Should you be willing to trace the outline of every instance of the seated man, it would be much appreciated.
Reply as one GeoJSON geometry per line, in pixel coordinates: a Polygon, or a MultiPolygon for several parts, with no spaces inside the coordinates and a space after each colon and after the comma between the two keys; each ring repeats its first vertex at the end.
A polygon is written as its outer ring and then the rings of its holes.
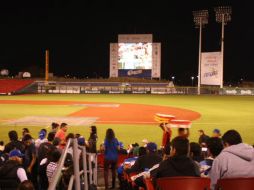
{"type": "Polygon", "coordinates": [[[161,162],[162,158],[158,155],[157,150],[157,145],[154,143],[148,143],[146,148],[147,150],[147,154],[142,156],[137,159],[135,163],[132,167],[125,170],[125,171],[127,174],[134,173],[139,173],[151,168],[155,165],[161,162]]]}
{"type": "Polygon", "coordinates": [[[208,157],[204,160],[199,163],[200,164],[200,168],[201,176],[204,177],[208,177],[214,160],[220,153],[223,149],[223,147],[222,140],[220,138],[216,137],[212,137],[208,139],[206,143],[207,143],[208,153],[208,157]]]}
{"type": "Polygon", "coordinates": [[[172,143],[172,147],[171,154],[170,158],[160,163],[159,167],[154,175],[152,175],[155,179],[165,177],[187,176],[200,176],[199,168],[197,164],[188,156],[189,154],[189,141],[187,138],[181,137],[177,137],[173,139],[172,143]]]}
{"type": "Polygon", "coordinates": [[[240,135],[237,131],[233,130],[228,130],[222,137],[224,148],[221,153],[217,156],[213,162],[212,168],[210,172],[211,182],[211,188],[214,189],[216,184],[218,180],[222,178],[245,177],[254,177],[254,151],[253,147],[246,144],[242,143],[242,139],[240,135]]]}
{"type": "MultiPolygon", "coordinates": [[[[125,170],[125,171],[127,174],[136,173],[140,173],[146,171],[147,171],[162,161],[162,158],[158,155],[157,150],[157,145],[154,143],[150,143],[152,142],[148,143],[146,147],[147,151],[147,154],[139,157],[136,161],[134,165],[130,168],[125,170]]],[[[139,176],[141,177],[135,179],[135,183],[137,186],[138,187],[145,187],[145,185],[143,182],[143,176],[139,176]]]]}

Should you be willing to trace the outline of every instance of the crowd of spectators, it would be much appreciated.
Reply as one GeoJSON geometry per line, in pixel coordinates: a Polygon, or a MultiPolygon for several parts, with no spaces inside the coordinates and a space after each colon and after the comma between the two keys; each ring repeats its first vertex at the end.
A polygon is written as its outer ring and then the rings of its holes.
{"type": "MultiPolygon", "coordinates": [[[[44,190],[48,189],[49,185],[52,181],[55,172],[58,166],[60,158],[69,138],[77,138],[77,141],[80,146],[85,146],[88,152],[94,153],[96,152],[97,132],[96,126],[91,126],[90,138],[86,141],[84,137],[79,134],[67,133],[68,129],[68,124],[64,123],[60,124],[52,122],[51,129],[48,133],[46,129],[40,129],[37,139],[33,138],[30,133],[28,128],[23,128],[22,136],[19,140],[18,133],[14,130],[8,132],[10,142],[5,145],[1,141],[0,154],[0,189],[16,190],[17,189],[28,190],[37,189],[44,190]]],[[[73,159],[72,161],[73,152],[70,147],[68,150],[67,158],[64,164],[62,181],[60,182],[59,189],[67,189],[70,178],[73,173],[73,159]]]]}
{"type": "MultiPolygon", "coordinates": [[[[45,190],[49,187],[59,163],[60,157],[68,139],[76,138],[79,146],[85,146],[87,151],[91,153],[98,153],[98,151],[104,156],[104,162],[103,169],[104,173],[105,189],[114,189],[117,187],[116,182],[117,176],[120,185],[120,189],[146,189],[144,178],[151,178],[156,187],[156,179],[166,177],[187,176],[211,178],[211,189],[215,189],[218,180],[223,178],[240,177],[254,177],[254,151],[253,147],[244,143],[240,134],[235,130],[229,130],[222,135],[219,129],[214,130],[211,137],[205,134],[204,130],[199,130],[199,138],[197,142],[189,142],[189,137],[190,133],[189,129],[179,128],[176,137],[172,139],[172,130],[165,127],[165,125],[159,125],[163,131],[162,143],[160,147],[156,144],[143,139],[144,145],[137,143],[130,145],[125,149],[122,143],[118,141],[113,130],[109,128],[106,132],[104,142],[97,151],[96,143],[98,139],[96,126],[91,126],[90,136],[87,140],[80,134],[67,133],[69,126],[65,123],[59,124],[53,123],[49,132],[45,129],[40,130],[37,139],[33,138],[27,128],[23,129],[21,138],[19,140],[17,132],[13,130],[8,133],[10,142],[4,146],[4,142],[0,142],[0,189],[24,189],[28,190],[36,189],[45,190]],[[119,165],[119,154],[126,155],[126,159],[119,165]],[[109,187],[109,170],[111,170],[112,178],[111,188],[109,187]]],[[[62,171],[63,174],[60,185],[60,189],[67,189],[70,178],[73,173],[73,150],[70,146],[62,171]]]]}

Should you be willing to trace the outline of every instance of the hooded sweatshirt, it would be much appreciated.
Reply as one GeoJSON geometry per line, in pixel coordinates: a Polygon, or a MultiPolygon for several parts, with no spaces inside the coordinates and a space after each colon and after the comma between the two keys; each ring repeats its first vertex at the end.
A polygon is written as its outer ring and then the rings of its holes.
{"type": "Polygon", "coordinates": [[[186,176],[190,176],[199,177],[200,175],[199,168],[197,164],[190,158],[186,156],[182,155],[183,156],[174,156],[160,163],[158,170],[157,170],[155,178],[169,177],[186,176]]]}
{"type": "Polygon", "coordinates": [[[212,167],[210,174],[211,180],[211,188],[214,189],[218,179],[224,178],[245,177],[254,177],[254,149],[253,147],[243,143],[238,144],[230,146],[224,149],[223,150],[217,157],[214,161],[212,167]]]}

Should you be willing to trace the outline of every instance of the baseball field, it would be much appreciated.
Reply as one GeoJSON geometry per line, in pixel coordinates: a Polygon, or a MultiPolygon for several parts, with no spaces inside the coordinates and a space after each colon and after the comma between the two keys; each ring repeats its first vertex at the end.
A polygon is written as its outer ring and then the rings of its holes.
{"type": "MultiPolygon", "coordinates": [[[[175,115],[177,119],[190,119],[193,123],[190,132],[190,141],[198,141],[198,130],[202,129],[210,136],[213,129],[216,128],[220,129],[222,133],[230,129],[235,129],[239,131],[245,143],[254,144],[254,97],[248,96],[189,96],[159,95],[75,95],[59,95],[28,95],[6,96],[0,96],[0,139],[8,143],[8,130],[17,130],[20,136],[23,127],[29,128],[33,137],[37,138],[39,130],[43,128],[50,130],[49,126],[51,122],[67,122],[70,126],[68,132],[79,133],[87,138],[89,134],[89,126],[95,124],[98,128],[99,143],[102,143],[104,138],[106,129],[110,128],[114,129],[117,138],[125,144],[125,145],[136,142],[140,143],[144,139],[161,144],[162,131],[154,119],[154,114],[159,113],[175,115]]],[[[172,135],[176,135],[175,128],[172,135]]]]}

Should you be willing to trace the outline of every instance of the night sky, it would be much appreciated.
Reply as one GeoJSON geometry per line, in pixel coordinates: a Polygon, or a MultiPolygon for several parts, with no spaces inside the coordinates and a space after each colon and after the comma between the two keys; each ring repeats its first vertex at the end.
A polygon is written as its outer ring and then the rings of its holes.
{"type": "Polygon", "coordinates": [[[47,47],[50,51],[50,71],[59,76],[69,74],[79,77],[109,77],[109,43],[117,41],[117,34],[140,34],[153,33],[154,41],[162,43],[162,78],[168,79],[175,76],[179,84],[190,84],[190,76],[197,76],[198,56],[198,29],[194,29],[192,10],[209,9],[209,23],[203,31],[203,51],[220,51],[221,24],[216,23],[213,7],[220,5],[231,5],[233,10],[232,21],[225,27],[225,82],[237,82],[242,78],[246,80],[254,80],[254,58],[253,54],[254,32],[252,1],[198,0],[158,0],[154,1],[130,0],[94,0],[90,1],[60,0],[35,0],[19,1],[9,0],[0,2],[0,69],[8,68],[13,76],[19,71],[27,71],[44,70],[44,52],[47,47]]]}

